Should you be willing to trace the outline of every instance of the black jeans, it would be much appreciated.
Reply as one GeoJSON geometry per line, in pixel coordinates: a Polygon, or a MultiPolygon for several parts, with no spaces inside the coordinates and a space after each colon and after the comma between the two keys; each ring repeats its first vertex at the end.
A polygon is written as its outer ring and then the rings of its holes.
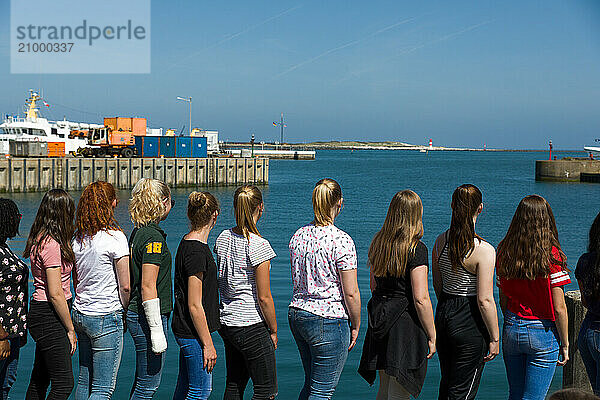
{"type": "Polygon", "coordinates": [[[219,331],[225,346],[227,375],[224,399],[231,400],[243,399],[248,380],[252,379],[254,390],[253,400],[272,399],[277,395],[277,384],[275,354],[275,349],[268,330],[265,324],[261,323],[243,327],[233,327],[223,326],[219,331]]]}
{"type": "MultiPolygon", "coordinates": [[[[50,302],[32,300],[28,315],[28,323],[29,331],[36,344],[34,364],[29,385],[26,396],[27,400],[47,399],[57,400],[67,399],[73,390],[74,382],[70,350],[71,346],[67,336],[66,330],[54,308],[50,302]],[[47,390],[50,384],[50,391],[46,398],[47,390]]],[[[68,303],[70,308],[72,303],[69,299],[68,303]]]]}
{"type": "Polygon", "coordinates": [[[488,352],[489,336],[477,304],[476,296],[454,296],[443,293],[437,306],[435,320],[437,335],[437,351],[440,362],[441,378],[438,400],[466,400],[475,399],[481,378],[484,365],[483,359],[488,352]]]}

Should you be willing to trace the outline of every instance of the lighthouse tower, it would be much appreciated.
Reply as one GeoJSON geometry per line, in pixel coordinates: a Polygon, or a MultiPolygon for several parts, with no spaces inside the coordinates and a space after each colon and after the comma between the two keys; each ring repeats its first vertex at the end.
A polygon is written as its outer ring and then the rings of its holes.
{"type": "Polygon", "coordinates": [[[429,139],[429,149],[432,150],[433,148],[433,144],[432,139],[429,139]]]}

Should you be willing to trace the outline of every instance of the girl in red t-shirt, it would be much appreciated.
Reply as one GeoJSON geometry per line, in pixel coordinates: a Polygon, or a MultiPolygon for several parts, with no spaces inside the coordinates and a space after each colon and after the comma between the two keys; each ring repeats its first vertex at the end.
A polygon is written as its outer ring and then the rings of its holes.
{"type": "Polygon", "coordinates": [[[565,256],[560,247],[554,216],[551,207],[543,197],[536,195],[531,195],[524,198],[518,206],[506,235],[498,247],[497,269],[501,308],[504,315],[503,338],[503,356],[510,388],[509,399],[544,399],[551,383],[556,365],[564,365],[568,359],[568,318],[564,299],[563,286],[570,283],[565,256]]]}

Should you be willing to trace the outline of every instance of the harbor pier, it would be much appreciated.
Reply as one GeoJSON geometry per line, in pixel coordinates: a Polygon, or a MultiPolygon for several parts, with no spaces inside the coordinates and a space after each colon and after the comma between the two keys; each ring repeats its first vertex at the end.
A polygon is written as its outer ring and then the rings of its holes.
{"type": "Polygon", "coordinates": [[[265,158],[82,158],[68,157],[66,158],[9,158],[0,160],[0,192],[33,192],[46,191],[52,188],[62,188],[66,190],[81,190],[94,181],[103,180],[112,184],[118,189],[131,189],[140,178],[152,178],[164,181],[171,188],[239,185],[248,183],[260,185],[268,184],[269,176],[269,159],[265,158]]]}
{"type": "Polygon", "coordinates": [[[569,157],[558,160],[537,160],[535,170],[535,180],[540,181],[571,182],[600,182],[600,160],[595,160],[588,158],[579,158],[569,157]]]}

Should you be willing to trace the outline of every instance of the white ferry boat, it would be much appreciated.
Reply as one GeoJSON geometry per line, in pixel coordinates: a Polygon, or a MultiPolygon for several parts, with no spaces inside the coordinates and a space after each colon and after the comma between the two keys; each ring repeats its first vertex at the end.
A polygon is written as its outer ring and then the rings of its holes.
{"type": "Polygon", "coordinates": [[[70,135],[72,130],[87,130],[91,128],[103,128],[103,125],[71,122],[66,120],[60,121],[50,121],[42,117],[37,105],[43,99],[40,95],[32,90],[30,90],[30,97],[26,101],[26,107],[25,118],[15,117],[7,115],[0,127],[0,154],[9,154],[9,140],[56,142],[65,142],[65,154],[76,153],[78,149],[89,146],[86,139],[74,137],[70,135]]]}

